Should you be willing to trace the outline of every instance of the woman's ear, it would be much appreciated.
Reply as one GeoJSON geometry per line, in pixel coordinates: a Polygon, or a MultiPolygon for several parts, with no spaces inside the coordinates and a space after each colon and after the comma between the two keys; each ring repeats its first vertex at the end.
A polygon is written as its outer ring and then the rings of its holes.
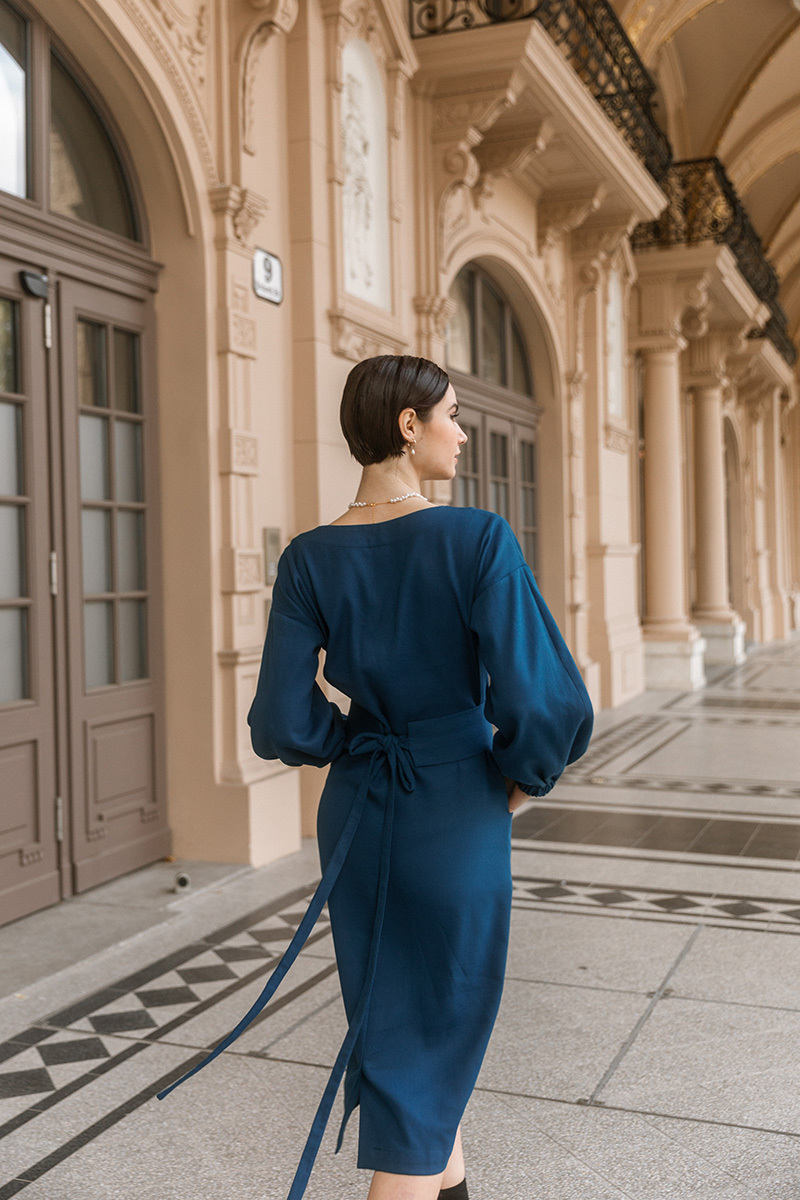
{"type": "Polygon", "coordinates": [[[398,423],[401,435],[406,439],[413,437],[413,423],[416,416],[414,409],[409,407],[403,410],[398,417],[398,423]]]}

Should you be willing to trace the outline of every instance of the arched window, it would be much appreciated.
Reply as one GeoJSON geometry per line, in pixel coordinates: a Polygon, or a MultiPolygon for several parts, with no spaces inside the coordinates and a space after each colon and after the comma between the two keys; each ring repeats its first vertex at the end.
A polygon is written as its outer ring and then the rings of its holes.
{"type": "Polygon", "coordinates": [[[78,220],[134,241],[141,238],[127,175],[105,119],[59,51],[31,35],[32,25],[22,11],[6,0],[0,2],[0,192],[33,202],[46,212],[78,220]],[[33,170],[31,165],[45,158],[50,168],[45,174],[33,170]],[[49,110],[43,100],[49,96],[49,110]]]}
{"type": "Polygon", "coordinates": [[[50,78],[51,108],[50,148],[50,208],[55,213],[82,220],[131,239],[137,238],[134,211],[121,163],[103,123],[78,83],[57,55],[52,52],[50,78]]]}
{"type": "Polygon", "coordinates": [[[459,271],[450,293],[456,307],[450,322],[447,341],[447,365],[452,369],[477,376],[487,382],[533,398],[532,380],[524,338],[510,305],[490,276],[473,263],[459,271]]]}
{"type": "Polygon", "coordinates": [[[449,293],[455,307],[449,323],[446,344],[446,363],[459,398],[461,424],[468,437],[454,485],[454,504],[486,508],[505,517],[517,534],[529,565],[536,572],[539,560],[536,437],[539,410],[534,401],[533,379],[524,334],[511,306],[497,282],[477,264],[470,263],[459,272],[449,293]]]}

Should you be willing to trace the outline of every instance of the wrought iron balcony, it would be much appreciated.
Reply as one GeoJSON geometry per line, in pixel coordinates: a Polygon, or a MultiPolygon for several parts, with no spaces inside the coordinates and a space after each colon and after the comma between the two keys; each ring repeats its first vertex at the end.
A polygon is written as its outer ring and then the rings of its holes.
{"type": "Polygon", "coordinates": [[[793,366],[798,354],[789,336],[787,318],[778,298],[780,282],[775,269],[766,257],[760,240],[736,191],[719,159],[707,158],[674,162],[660,185],[669,198],[669,203],[658,220],[637,225],[631,239],[634,250],[655,246],[683,245],[710,241],[727,244],[735,255],[740,272],[758,298],[770,307],[771,316],[760,336],[768,337],[788,364],[793,366]]]}
{"type": "Polygon", "coordinates": [[[652,101],[655,85],[607,0],[409,0],[410,36],[417,38],[524,19],[536,19],[560,49],[578,75],[657,181],[664,176],[671,162],[671,149],[667,138],[656,123],[652,109],[652,101]]]}

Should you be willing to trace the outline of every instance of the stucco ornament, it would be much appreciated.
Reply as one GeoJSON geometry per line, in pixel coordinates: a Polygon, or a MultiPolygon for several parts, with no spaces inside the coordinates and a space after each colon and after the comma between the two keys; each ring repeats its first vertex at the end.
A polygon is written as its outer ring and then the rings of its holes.
{"type": "Polygon", "coordinates": [[[294,26],[298,13],[298,0],[249,0],[250,6],[259,12],[259,19],[246,35],[240,55],[241,67],[240,91],[241,97],[241,135],[243,152],[255,156],[254,131],[254,104],[255,80],[258,63],[263,49],[274,34],[280,32],[288,34],[294,26]]]}
{"type": "Polygon", "coordinates": [[[149,0],[153,7],[159,15],[179,54],[188,67],[197,85],[202,88],[205,82],[206,66],[206,57],[209,41],[208,12],[206,3],[201,4],[192,15],[188,14],[172,0],[149,0]]]}
{"type": "Polygon", "coordinates": [[[363,85],[351,74],[346,74],[342,126],[342,158],[344,169],[343,202],[344,236],[344,250],[347,290],[358,294],[372,286],[374,272],[367,253],[367,238],[373,222],[374,196],[368,172],[370,144],[366,129],[363,85]]]}
{"type": "Polygon", "coordinates": [[[361,38],[352,38],[344,47],[342,54],[343,86],[340,133],[342,185],[341,205],[343,282],[345,291],[382,309],[390,309],[389,204],[386,95],[382,76],[370,46],[361,38]]]}

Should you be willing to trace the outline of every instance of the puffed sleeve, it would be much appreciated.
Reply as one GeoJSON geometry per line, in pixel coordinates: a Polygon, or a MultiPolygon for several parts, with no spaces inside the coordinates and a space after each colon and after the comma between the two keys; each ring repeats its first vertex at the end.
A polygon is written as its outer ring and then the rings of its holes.
{"type": "Polygon", "coordinates": [[[532,572],[507,521],[496,519],[471,610],[470,626],[477,638],[479,656],[489,675],[485,713],[496,729],[492,751],[502,773],[518,782],[521,789],[531,796],[544,796],[554,786],[566,765],[578,759],[588,747],[593,721],[593,709],[578,669],[540,593],[532,572]]]}
{"type": "Polygon", "coordinates": [[[305,593],[301,574],[290,543],[279,560],[256,694],[248,715],[253,748],[260,757],[280,760],[288,765],[308,764],[320,767],[332,761],[346,748],[344,716],[338,706],[327,699],[316,681],[320,648],[327,642],[313,603],[305,593]]]}

